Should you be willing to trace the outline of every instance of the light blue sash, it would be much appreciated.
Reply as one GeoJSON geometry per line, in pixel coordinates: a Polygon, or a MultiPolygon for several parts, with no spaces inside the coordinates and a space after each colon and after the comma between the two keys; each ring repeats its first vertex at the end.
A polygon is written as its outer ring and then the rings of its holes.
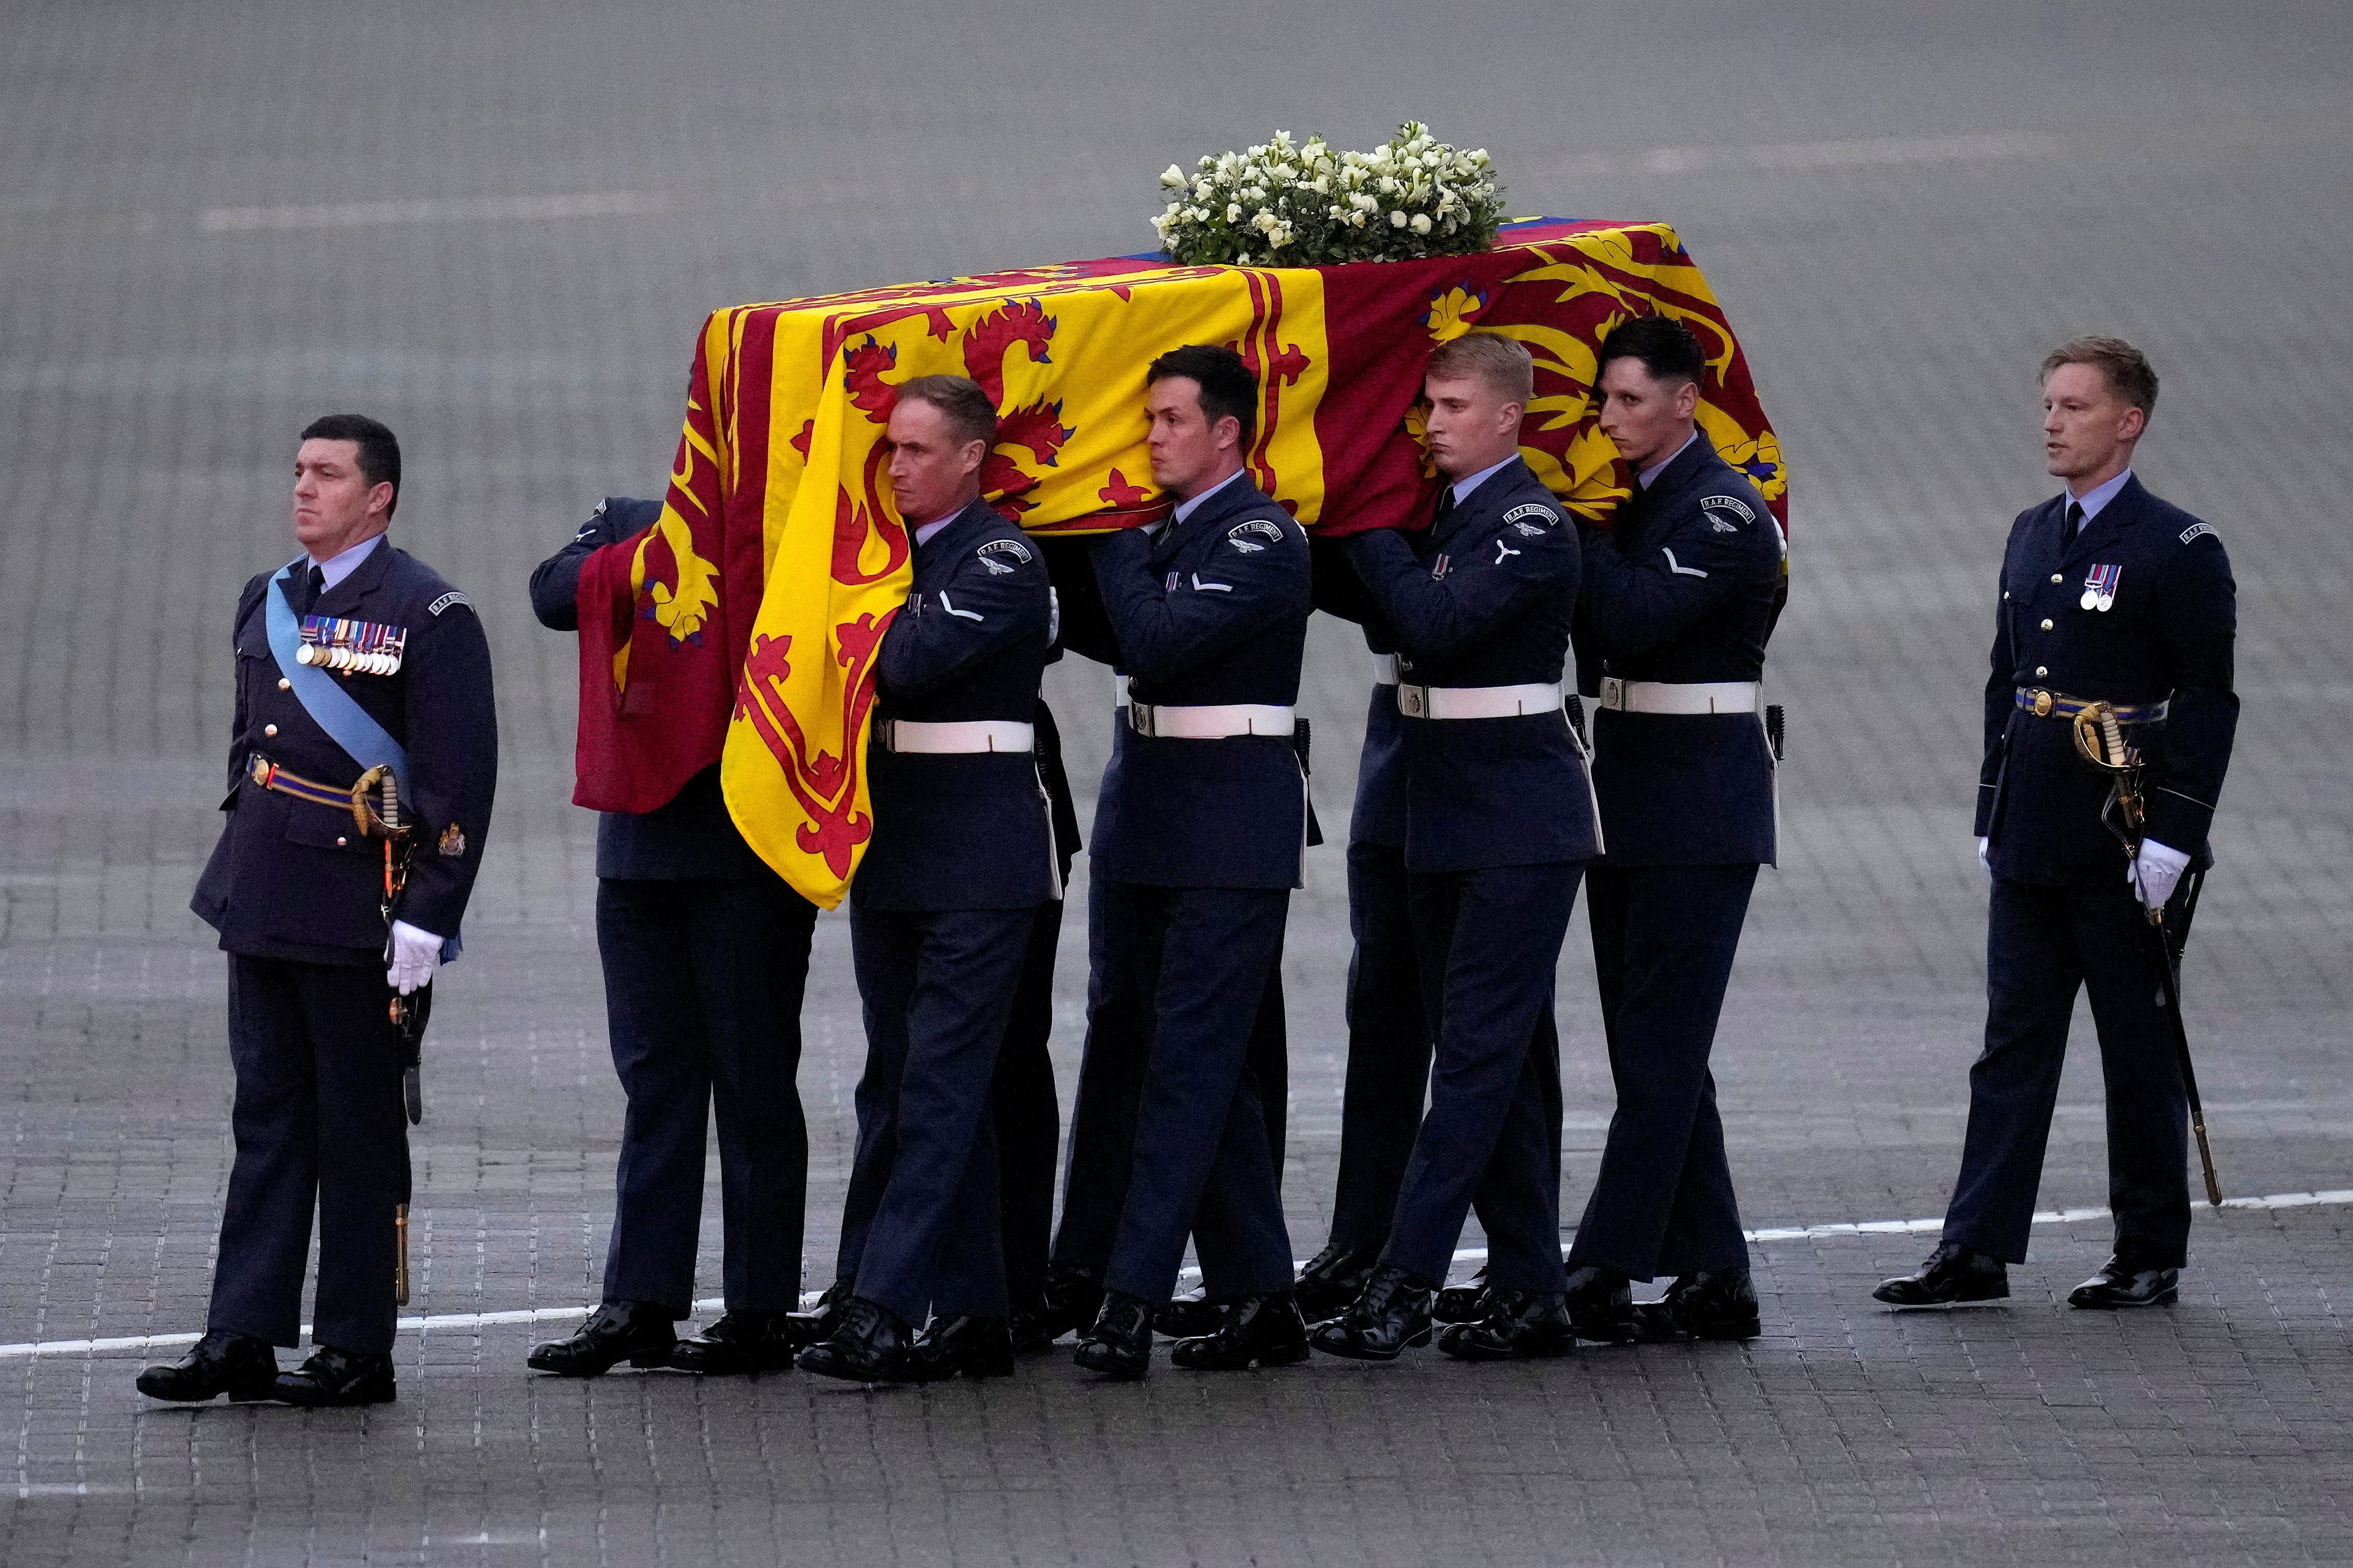
{"type": "MultiPolygon", "coordinates": [[[[307,556],[298,558],[274,576],[266,597],[266,633],[273,657],[293,693],[311,718],[364,770],[382,764],[390,767],[404,805],[412,801],[406,751],[349,695],[323,667],[299,664],[296,656],[301,645],[300,626],[287,594],[292,570],[308,560],[307,556]]],[[[459,937],[454,933],[443,942],[442,962],[452,961],[463,948],[459,937]]]]}

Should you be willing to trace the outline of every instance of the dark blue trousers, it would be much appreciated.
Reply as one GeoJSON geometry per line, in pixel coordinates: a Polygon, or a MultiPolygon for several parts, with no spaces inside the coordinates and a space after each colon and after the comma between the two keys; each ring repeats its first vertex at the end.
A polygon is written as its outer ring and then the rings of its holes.
{"type": "MultiPolygon", "coordinates": [[[[1106,931],[1115,885],[1098,871],[1091,871],[1089,907],[1090,964],[1088,1020],[1070,1131],[1062,1207],[1053,1243],[1053,1262],[1101,1280],[1107,1270],[1135,1158],[1136,1116],[1149,1056],[1153,1003],[1137,969],[1113,967],[1106,931]]],[[[1263,993],[1250,1031],[1247,1059],[1266,1130],[1266,1139],[1279,1184],[1284,1148],[1287,1103],[1287,1043],[1280,963],[1269,966],[1263,993]]]]}
{"type": "Polygon", "coordinates": [[[853,1273],[856,1293],[920,1327],[932,1313],[1004,1319],[1008,1311],[999,1215],[999,1180],[991,1094],[997,1062],[1036,917],[1035,909],[940,911],[875,910],[852,902],[851,945],[870,1047],[859,1089],[860,1163],[879,1157],[889,1171],[853,1273]]]}
{"type": "Polygon", "coordinates": [[[1053,981],[1064,904],[1059,899],[1039,906],[1035,914],[992,1085],[992,1109],[1000,1173],[1000,1215],[1008,1294],[1016,1305],[1035,1301],[1044,1291],[1052,1233],[1054,1188],[1060,1134],[1060,1119],[1050,1047],[1054,1011],[1053,981]]]}
{"type": "MultiPolygon", "coordinates": [[[[1345,1004],[1348,1036],[1339,1159],[1330,1238],[1336,1245],[1377,1247],[1387,1242],[1424,1109],[1433,1047],[1422,997],[1402,848],[1362,842],[1348,846],[1349,918],[1354,941],[1345,1004]]],[[[1547,989],[1530,1047],[1541,1058],[1557,1062],[1558,1046],[1552,993],[1547,989]]],[[[1550,1186],[1557,1190],[1559,1089],[1556,1069],[1548,1079],[1554,1171],[1550,1186]]]]}
{"type": "Polygon", "coordinates": [[[408,1198],[408,1163],[398,1041],[387,1017],[388,991],[380,962],[342,966],[231,954],[228,981],[229,1047],[237,1079],[231,1124],[235,1146],[206,1328],[296,1346],[313,1208],[319,1215],[320,1252],[312,1342],[356,1353],[381,1354],[391,1349],[395,1326],[396,1208],[408,1198]]]}
{"type": "Polygon", "coordinates": [[[1599,993],[1617,1099],[1600,1168],[1567,1260],[1572,1267],[1600,1266],[1637,1279],[1747,1266],[1747,1255],[1707,1064],[1757,868],[1751,864],[1589,868],[1588,899],[1599,993]]]}
{"type": "Polygon", "coordinates": [[[1549,1293],[1566,1289],[1559,1243],[1558,1177],[1561,1101],[1556,1039],[1538,1026],[1549,1011],[1558,956],[1584,865],[1575,862],[1409,875],[1409,897],[1425,1011],[1436,1037],[1429,1107],[1414,1141],[1383,1259],[1435,1284],[1444,1281],[1466,1217],[1476,1201],[1489,1242],[1488,1279],[1498,1286],[1549,1293]]]}
{"type": "Polygon", "coordinates": [[[1132,1172],[1104,1277],[1106,1288],[1155,1301],[1166,1299],[1175,1286],[1189,1232],[1194,1237],[1208,1297],[1222,1300],[1288,1289],[1293,1268],[1261,1088],[1249,1062],[1250,1039],[1271,971],[1280,963],[1289,889],[1170,888],[1112,882],[1105,887],[1104,961],[1113,986],[1149,1001],[1142,1092],[1137,1102],[1132,1172]]]}
{"type": "Polygon", "coordinates": [[[800,1016],[816,910],[777,878],[599,880],[596,914],[613,1059],[627,1101],[617,1177],[617,1200],[603,1285],[605,1300],[656,1303],[682,1318],[691,1310],[708,1133],[715,1113],[721,1167],[723,1299],[728,1310],[781,1311],[797,1307],[807,1182],[807,1135],[796,1080],[801,1046],[800,1016]]]}
{"type": "Polygon", "coordinates": [[[2190,1219],[2186,1090],[2162,999],[2159,942],[2128,886],[2048,887],[1995,878],[1989,909],[1988,956],[1989,1008],[1984,1050],[1970,1070],[1971,1103],[1960,1173],[1942,1236],[2011,1263],[2023,1260],[2078,989],[2088,989],[2102,1058],[2116,1253],[2145,1268],[2179,1268],[2184,1263],[2190,1219]]]}

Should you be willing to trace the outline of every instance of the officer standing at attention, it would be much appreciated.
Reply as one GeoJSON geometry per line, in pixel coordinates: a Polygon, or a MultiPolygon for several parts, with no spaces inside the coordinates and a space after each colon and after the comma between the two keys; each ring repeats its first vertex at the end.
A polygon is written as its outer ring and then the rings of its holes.
{"type": "Polygon", "coordinates": [[[1759,1331],[1757,1308],[1707,1063],[1757,867],[1776,858],[1775,763],[1760,700],[1765,648],[1785,595],[1779,529],[1754,484],[1722,459],[1694,423],[1704,351],[1682,321],[1648,315],[1610,331],[1597,356],[1598,421],[1636,479],[1609,531],[1585,530],[1577,644],[1580,691],[1597,699],[1594,774],[1607,849],[1588,868],[1588,909],[1601,1008],[1618,1099],[1599,1171],[1570,1253],[1570,1310],[1582,1339],[1745,1339],[1759,1331]],[[1636,1315],[1628,1282],[1674,1275],[1666,1300],[1636,1315]]]}
{"type": "MultiPolygon", "coordinates": [[[[816,911],[748,847],[726,809],[716,763],[689,779],[670,801],[647,813],[601,812],[598,822],[596,918],[611,1053],[627,1101],[600,1305],[575,1334],[535,1346],[527,1360],[534,1371],[596,1377],[622,1361],[713,1375],[784,1369],[803,1342],[789,1315],[798,1303],[807,1158],[806,1125],[797,1087],[801,1009],[816,911]],[[721,1173],[723,1315],[692,1338],[677,1341],[673,1324],[691,1312],[708,1139],[715,1105],[721,1173]]],[[[608,497],[567,544],[532,573],[533,613],[551,630],[577,629],[579,577],[587,557],[610,545],[627,546],[660,520],[659,501],[608,497]]]]}
{"type": "Polygon", "coordinates": [[[1592,795],[1560,688],[1581,568],[1577,536],[1517,450],[1534,377],[1530,353],[1514,339],[1477,333],[1440,344],[1426,369],[1429,454],[1444,479],[1431,526],[1414,540],[1389,529],[1352,535],[1342,546],[1400,646],[1395,701],[1405,721],[1404,876],[1425,1016],[1436,1038],[1430,1107],[1416,1136],[1385,1248],[1353,1306],[1314,1331],[1315,1348],[1353,1359],[1388,1361],[1430,1335],[1430,1308],[1476,1195],[1490,1245],[1484,1317],[1450,1329],[1441,1348],[1462,1360],[1534,1359],[1574,1350],[1560,1249],[1557,1182],[1561,1107],[1557,1056],[1547,1023],[1557,961],[1585,862],[1599,847],[1592,795]]]}
{"type": "Polygon", "coordinates": [[[900,384],[886,430],[895,504],[913,540],[913,584],[881,640],[869,757],[874,830],[851,889],[851,941],[870,1049],[859,1091],[860,1154],[877,1143],[890,1148],[887,1180],[869,1222],[837,1328],[797,1358],[809,1373],[868,1383],[1009,1374],[1012,1365],[991,1085],[1039,906],[1060,897],[1049,802],[1036,763],[1033,720],[1052,637],[1051,593],[1045,566],[1019,531],[980,498],[979,472],[997,437],[997,415],[985,391],[965,377],[930,374],[900,384]]]}
{"type": "Polygon", "coordinates": [[[2208,836],[2234,739],[2240,704],[2232,688],[2236,591],[2226,551],[2212,526],[2148,493],[2130,467],[2158,392],[2157,376],[2139,351],[2113,337],[2085,337],[2060,345],[2042,365],[2047,469],[2065,489],[2016,518],[2005,552],[1985,703],[1985,750],[1975,827],[1990,883],[1985,1048],[1970,1071],[1971,1102],[1960,1173],[1937,1248],[1915,1274],[1883,1282],[1875,1299],[1904,1308],[2007,1298],[2006,1263],[2023,1261],[2075,995],[2089,988],[2105,1081],[2114,1256],[2068,1297],[2073,1308],[2113,1309],[2173,1301],[2189,1229],[2185,1085],[2161,991],[2166,954],[2147,911],[2163,909],[2179,924],[2182,873],[2211,864],[2208,836]],[[2146,763],[2144,837],[2135,860],[2108,823],[2110,777],[2079,757],[2072,735],[2074,716],[2094,701],[2108,702],[2146,763]]]}
{"type": "Polygon", "coordinates": [[[231,630],[237,679],[224,831],[191,901],[227,951],[235,1148],[206,1335],[178,1363],[142,1371],[140,1391],[170,1401],[277,1400],[310,1407],[391,1402],[399,1212],[409,1195],[401,1035],[392,1017],[396,995],[415,995],[456,949],[459,922],[480,865],[496,782],[497,732],[487,640],[467,596],[385,537],[398,501],[401,458],[394,434],[372,417],[337,414],[309,425],[295,459],[291,525],[302,554],[244,585],[231,630]],[[314,1205],[321,1240],[311,1355],[293,1373],[278,1373],[273,1346],[295,1346],[314,1205]],[[353,805],[368,782],[373,815],[353,805]]]}
{"type": "Polygon", "coordinates": [[[1191,1230],[1203,1265],[1206,1298],[1229,1309],[1216,1332],[1178,1341],[1173,1363],[1204,1371],[1294,1363],[1308,1356],[1260,1085],[1247,1060],[1255,1019],[1280,957],[1290,892],[1300,882],[1306,826],[1305,781],[1294,745],[1295,707],[1312,590],[1305,532],[1244,474],[1259,395],[1255,377],[1231,350],[1191,344],[1159,356],[1147,371],[1148,447],[1155,482],[1177,499],[1167,522],[1101,538],[1091,548],[1095,577],[1128,681],[1129,733],[1100,801],[1091,851],[1103,870],[1103,950],[1095,956],[1106,984],[1141,998],[1142,1028],[1092,1032],[1089,1048],[1145,1051],[1132,1173],[1109,1258],[1102,1310],[1074,1354],[1080,1366],[1129,1379],[1147,1373],[1155,1310],[1168,1299],[1191,1230]]]}

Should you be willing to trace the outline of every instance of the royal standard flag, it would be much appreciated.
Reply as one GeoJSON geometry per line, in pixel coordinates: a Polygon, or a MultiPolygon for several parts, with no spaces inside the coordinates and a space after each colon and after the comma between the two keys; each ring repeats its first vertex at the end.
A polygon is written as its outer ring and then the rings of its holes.
{"type": "Polygon", "coordinates": [[[1523,456],[1569,509],[1604,525],[1630,482],[1590,405],[1595,352],[1610,328],[1634,314],[1672,314],[1694,329],[1709,356],[1699,424],[1726,459],[1753,476],[1786,531],[1786,473],[1739,347],[1699,269],[1667,225],[1534,219],[1505,226],[1494,249],[1472,256],[1316,268],[1176,267],[1159,258],[1115,258],[715,311],[698,338],[677,461],[658,524],[591,557],[581,577],[582,672],[578,803],[604,810],[650,811],[716,760],[732,815],[753,847],[803,895],[828,908],[844,896],[871,828],[863,765],[877,647],[911,580],[908,536],[889,495],[883,431],[899,383],[931,373],[970,375],[998,406],[1001,429],[981,479],[989,502],[1032,533],[1092,533],[1156,520],[1170,502],[1152,488],[1143,412],[1145,368],[1157,354],[1190,342],[1232,346],[1259,376],[1260,412],[1247,462],[1253,481],[1312,529],[1342,534],[1424,516],[1438,482],[1423,447],[1419,401],[1423,365],[1435,344],[1471,331],[1512,335],[1533,353],[1537,384],[1523,432],[1523,456]]]}

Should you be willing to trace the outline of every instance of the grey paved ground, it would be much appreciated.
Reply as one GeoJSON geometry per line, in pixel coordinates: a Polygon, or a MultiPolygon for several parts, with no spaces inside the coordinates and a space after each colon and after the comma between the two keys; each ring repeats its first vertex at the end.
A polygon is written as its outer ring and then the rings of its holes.
{"type": "MultiPolygon", "coordinates": [[[[712,304],[1143,247],[1154,170],[1284,126],[1364,145],[1409,111],[1498,153],[1523,211],[1671,218],[1696,249],[1747,343],[1797,477],[1795,593],[1773,668],[1794,717],[1784,868],[1762,883],[1716,1060],[1749,1223],[1775,1227],[1936,1215],[1950,1181],[1979,1005],[1982,888],[1968,846],[1976,685],[2001,531],[2041,494],[2031,368],[2055,336],[2107,328],[2144,342],[2167,382],[2143,474],[2221,528],[2239,569],[2245,717],[2188,984],[2225,1184],[2242,1195],[2351,1187],[2347,882],[2353,546],[2343,525],[2353,395],[2353,27],[2341,5],[1690,4],[1270,9],[1205,0],[1118,22],[1089,6],[904,4],[72,5],[16,0],[0,34],[0,1342],[171,1333],[198,1327],[226,1162],[222,964],[183,904],[206,848],[228,694],[222,626],[243,576],[282,556],[284,468],[299,424],[330,406],[376,410],[408,443],[401,536],[475,595],[497,647],[509,773],[463,964],[442,989],[420,1152],[420,1310],[455,1314],[575,1306],[594,1297],[617,1123],[588,935],[589,822],[567,805],[573,652],[528,620],[522,577],[599,495],[662,482],[692,329],[712,304]]],[[[1831,1236],[1758,1247],[1767,1334],[1750,1346],[1598,1353],[1534,1370],[1342,1366],[1099,1390],[1050,1359],[1008,1385],[871,1396],[787,1377],[702,1387],[677,1376],[528,1382],[523,1324],[405,1334],[400,1404],[365,1415],[145,1407],[128,1385],[139,1352],[0,1357],[0,1560],[48,1563],[1737,1563],[2353,1560],[2349,1210],[2316,1206],[2201,1217],[2179,1307],[2113,1321],[2056,1304],[2104,1252],[2099,1224],[2045,1226],[2009,1309],[1940,1319],[1883,1316],[1865,1290],[1924,1249],[1918,1235],[1831,1236]]],[[[1344,927],[1337,853],[1324,850],[1293,919],[1292,1220],[1302,1249],[1320,1244],[1335,1153],[1344,927]]],[[[826,922],[802,1081],[816,1135],[811,1256],[830,1248],[859,1049],[841,925],[826,922]]],[[[1569,1078],[1568,1212],[1580,1207],[1609,1103],[1579,935],[1561,970],[1569,1078]]],[[[1342,816],[1361,660],[1324,625],[1310,671],[1325,821],[1342,816]]],[[[2097,1078],[2078,1053],[2042,1194],[2053,1209],[2103,1201],[2097,1078]]],[[[1088,666],[1055,677],[1065,728],[1099,742],[1104,679],[1088,666]]],[[[1082,953],[1067,948],[1060,1059],[1071,1062],[1082,953]]]]}

